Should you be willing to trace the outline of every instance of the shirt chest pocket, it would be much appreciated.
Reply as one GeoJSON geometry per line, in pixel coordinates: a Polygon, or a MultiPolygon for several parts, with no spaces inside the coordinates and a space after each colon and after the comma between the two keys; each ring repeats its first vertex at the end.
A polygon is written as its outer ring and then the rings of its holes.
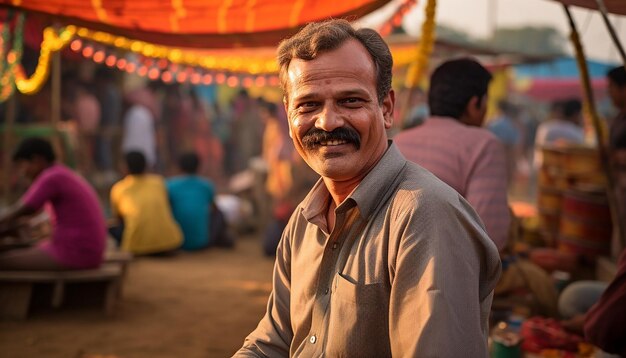
{"type": "Polygon", "coordinates": [[[390,351],[388,333],[388,322],[389,292],[387,286],[383,283],[360,284],[352,282],[338,272],[334,278],[332,288],[329,311],[326,356],[333,357],[383,357],[390,356],[390,351]]]}

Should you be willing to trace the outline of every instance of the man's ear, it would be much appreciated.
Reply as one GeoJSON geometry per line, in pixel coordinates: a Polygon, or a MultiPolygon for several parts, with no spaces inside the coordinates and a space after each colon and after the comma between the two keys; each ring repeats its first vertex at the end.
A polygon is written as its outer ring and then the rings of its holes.
{"type": "Polygon", "coordinates": [[[393,124],[393,117],[395,102],[395,93],[392,88],[383,100],[382,105],[384,123],[384,127],[387,129],[391,128],[393,124]]]}
{"type": "Polygon", "coordinates": [[[472,96],[468,102],[466,106],[465,111],[467,115],[472,116],[477,112],[481,111],[481,100],[482,99],[477,96],[472,96]]]}

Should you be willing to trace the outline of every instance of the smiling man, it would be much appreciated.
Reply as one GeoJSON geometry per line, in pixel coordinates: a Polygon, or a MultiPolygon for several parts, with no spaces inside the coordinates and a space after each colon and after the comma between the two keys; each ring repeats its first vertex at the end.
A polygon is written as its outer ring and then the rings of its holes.
{"type": "Polygon", "coordinates": [[[293,213],[277,250],[272,290],[265,315],[235,357],[325,356],[330,357],[487,356],[488,318],[493,289],[500,273],[499,255],[475,212],[459,194],[422,168],[407,161],[387,137],[386,130],[391,127],[395,97],[391,84],[392,59],[387,45],[375,31],[368,29],[354,30],[346,20],[333,20],[310,24],[293,37],[282,42],[279,48],[280,73],[291,136],[299,155],[322,177],[293,213]]]}

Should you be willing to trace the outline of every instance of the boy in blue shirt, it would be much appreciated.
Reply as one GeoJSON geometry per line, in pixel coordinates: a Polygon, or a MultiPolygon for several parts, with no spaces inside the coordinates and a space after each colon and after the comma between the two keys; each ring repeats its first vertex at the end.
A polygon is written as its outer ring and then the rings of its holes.
{"type": "Polygon", "coordinates": [[[185,250],[197,250],[205,248],[212,244],[210,236],[210,227],[212,223],[210,222],[211,210],[215,197],[215,190],[212,182],[198,175],[199,159],[196,153],[185,153],[180,156],[179,161],[179,167],[181,175],[170,178],[167,182],[167,186],[168,194],[174,217],[179,224],[183,232],[184,240],[181,248],[185,250]]]}

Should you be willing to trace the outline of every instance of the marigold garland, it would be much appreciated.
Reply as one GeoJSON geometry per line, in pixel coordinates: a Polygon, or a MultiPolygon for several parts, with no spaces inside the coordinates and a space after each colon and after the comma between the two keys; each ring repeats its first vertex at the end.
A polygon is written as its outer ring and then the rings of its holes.
{"type": "Polygon", "coordinates": [[[423,24],[422,24],[421,37],[417,46],[417,56],[415,60],[408,69],[405,84],[406,88],[411,88],[416,87],[426,71],[427,71],[430,57],[433,50],[436,33],[436,18],[435,20],[437,0],[428,0],[425,10],[425,18],[423,24]]]}

